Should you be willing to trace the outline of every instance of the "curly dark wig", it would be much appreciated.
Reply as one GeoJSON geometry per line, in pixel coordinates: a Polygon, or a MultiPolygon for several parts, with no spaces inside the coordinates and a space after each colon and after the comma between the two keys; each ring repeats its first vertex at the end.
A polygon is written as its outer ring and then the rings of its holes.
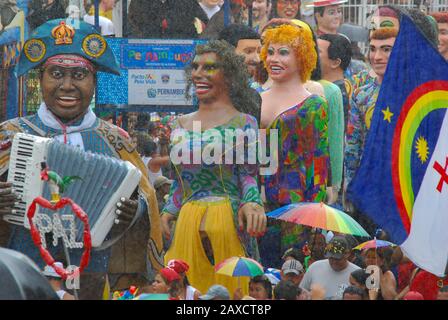
{"type": "MultiPolygon", "coordinates": [[[[205,44],[196,46],[195,55],[200,55],[208,53],[215,53],[217,56],[222,66],[226,84],[229,89],[229,93],[233,106],[239,111],[257,117],[259,110],[259,106],[253,93],[254,90],[250,87],[249,73],[244,62],[244,58],[234,52],[234,48],[224,40],[213,40],[205,44]]],[[[191,77],[192,69],[190,64],[186,68],[186,78],[187,82],[186,91],[186,98],[191,99],[190,91],[193,85],[192,76],[191,77]]]]}

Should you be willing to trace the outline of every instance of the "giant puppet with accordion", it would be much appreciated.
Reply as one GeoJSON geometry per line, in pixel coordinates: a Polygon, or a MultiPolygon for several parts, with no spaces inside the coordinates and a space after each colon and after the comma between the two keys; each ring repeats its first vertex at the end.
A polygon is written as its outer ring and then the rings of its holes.
{"type": "Polygon", "coordinates": [[[147,178],[147,171],[127,133],[121,129],[96,117],[89,107],[94,91],[97,71],[119,74],[116,59],[104,38],[91,26],[78,20],[73,26],[65,20],[52,20],[38,27],[24,44],[17,70],[19,76],[34,68],[40,69],[43,102],[35,115],[8,120],[0,125],[0,199],[0,245],[25,253],[42,268],[57,258],[64,259],[67,264],[82,265],[80,296],[86,299],[99,299],[103,292],[107,273],[111,289],[147,284],[148,269],[158,270],[163,264],[163,251],[158,208],[155,193],[147,178]],[[62,194],[62,198],[54,194],[55,185],[62,194]]]}

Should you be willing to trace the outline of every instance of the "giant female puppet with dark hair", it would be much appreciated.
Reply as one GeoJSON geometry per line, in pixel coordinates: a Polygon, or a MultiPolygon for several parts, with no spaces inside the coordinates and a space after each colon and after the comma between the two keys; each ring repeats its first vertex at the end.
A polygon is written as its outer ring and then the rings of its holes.
{"type": "MultiPolygon", "coordinates": [[[[163,209],[162,224],[165,236],[170,239],[170,222],[177,220],[171,245],[165,256],[165,262],[174,259],[182,259],[189,264],[188,277],[191,284],[203,293],[212,285],[217,283],[225,286],[232,292],[237,288],[238,282],[236,278],[215,274],[214,267],[223,260],[235,256],[259,258],[256,237],[263,233],[266,227],[266,218],[257,183],[258,165],[254,162],[250,162],[249,158],[256,156],[256,136],[258,125],[254,115],[258,111],[249,90],[249,78],[243,60],[226,41],[212,41],[207,44],[198,46],[195,56],[187,73],[187,93],[192,86],[199,101],[199,110],[174,120],[171,138],[172,149],[170,157],[176,171],[176,179],[172,186],[167,204],[163,209]],[[247,135],[249,140],[240,140],[242,134],[247,135]],[[236,145],[233,139],[236,134],[236,145]]],[[[244,294],[248,294],[248,280],[243,280],[241,283],[244,294]]]]}

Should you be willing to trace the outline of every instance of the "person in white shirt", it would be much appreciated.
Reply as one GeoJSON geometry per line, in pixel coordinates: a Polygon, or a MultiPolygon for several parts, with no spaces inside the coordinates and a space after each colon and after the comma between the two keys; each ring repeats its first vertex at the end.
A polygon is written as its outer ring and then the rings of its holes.
{"type": "MultiPolygon", "coordinates": [[[[52,266],[47,265],[44,269],[43,274],[46,277],[53,289],[61,300],[75,300],[75,297],[64,290],[63,291],[62,284],[62,279],[61,277],[55,270],[52,266]]],[[[63,268],[63,264],[60,262],[54,262],[57,267],[63,268]]]]}
{"type": "Polygon", "coordinates": [[[300,284],[300,287],[309,291],[310,291],[313,285],[318,284],[325,290],[325,299],[338,300],[342,299],[344,290],[350,285],[350,273],[360,268],[347,260],[350,254],[350,248],[348,243],[344,236],[339,236],[339,235],[332,238],[326,249],[326,257],[327,259],[314,262],[309,268],[305,274],[300,284]]]}
{"type": "MultiPolygon", "coordinates": [[[[102,16],[99,16],[99,25],[101,30],[101,34],[104,36],[115,36],[115,30],[113,22],[109,19],[102,16]]],[[[91,15],[86,14],[83,19],[86,23],[88,23],[92,25],[95,25],[95,17],[91,15]]]]}
{"type": "Polygon", "coordinates": [[[153,187],[157,178],[162,176],[162,167],[169,165],[169,156],[160,156],[157,151],[157,145],[150,136],[146,133],[139,133],[137,137],[137,145],[138,151],[144,163],[148,170],[148,175],[149,181],[153,187]]]}
{"type": "Polygon", "coordinates": [[[210,20],[213,16],[215,14],[220,10],[220,0],[199,0],[199,3],[202,8],[207,15],[208,19],[210,20]]]}

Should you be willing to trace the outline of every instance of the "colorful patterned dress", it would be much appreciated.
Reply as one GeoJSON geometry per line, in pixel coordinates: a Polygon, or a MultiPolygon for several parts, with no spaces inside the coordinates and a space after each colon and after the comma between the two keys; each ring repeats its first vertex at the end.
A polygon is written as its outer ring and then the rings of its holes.
{"type": "MultiPolygon", "coordinates": [[[[326,101],[318,95],[311,95],[302,102],[288,109],[280,114],[269,127],[269,133],[274,129],[278,130],[278,155],[279,165],[277,171],[272,175],[262,176],[266,196],[268,211],[270,211],[287,204],[299,202],[319,202],[325,200],[329,166],[328,119],[328,107],[326,101]]],[[[284,251],[291,247],[301,248],[305,243],[307,235],[302,226],[286,223],[276,223],[271,221],[267,235],[261,241],[262,253],[262,261],[266,266],[277,267],[282,266],[279,258],[284,251]]]]}
{"type": "Polygon", "coordinates": [[[345,172],[344,179],[344,185],[347,186],[353,178],[360,164],[365,141],[367,133],[370,128],[371,121],[374,109],[378,96],[380,88],[380,84],[375,80],[377,78],[367,77],[364,85],[357,88],[353,95],[350,103],[351,107],[349,117],[346,133],[346,142],[344,162],[344,168],[345,172]]]}
{"type": "Polygon", "coordinates": [[[267,202],[277,207],[291,203],[307,201],[316,202],[325,200],[328,175],[329,159],[328,128],[328,107],[326,101],[318,95],[312,95],[300,103],[286,110],[275,119],[269,128],[269,133],[273,129],[278,130],[279,145],[279,167],[273,175],[263,177],[266,194],[267,202]]]}
{"type": "Polygon", "coordinates": [[[343,97],[341,91],[337,85],[326,80],[320,80],[319,83],[323,86],[326,99],[328,103],[328,136],[331,171],[331,180],[329,185],[340,191],[342,183],[343,159],[344,133],[344,114],[343,97]]]}
{"type": "Polygon", "coordinates": [[[176,216],[177,220],[173,239],[170,247],[165,256],[166,261],[176,258],[185,260],[190,266],[188,277],[191,284],[203,293],[213,284],[218,283],[227,286],[229,290],[234,290],[238,285],[235,279],[223,279],[214,275],[213,266],[231,256],[227,256],[231,250],[233,255],[243,255],[259,259],[256,239],[238,228],[238,211],[241,206],[247,203],[255,203],[262,205],[257,180],[258,165],[256,159],[247,157],[249,153],[256,156],[258,125],[255,118],[246,114],[240,113],[225,124],[200,132],[189,131],[183,128],[178,119],[172,124],[171,145],[171,157],[176,173],[176,178],[171,188],[168,200],[162,212],[176,216]],[[213,257],[205,257],[203,245],[198,238],[199,228],[203,218],[207,212],[206,227],[209,220],[213,222],[215,230],[206,230],[213,248],[213,257]],[[251,140],[236,146],[244,148],[244,159],[236,156],[235,145],[227,144],[223,147],[223,142],[236,132],[251,134],[251,140]],[[226,151],[213,159],[204,156],[216,147],[226,151]],[[196,149],[202,154],[202,158],[197,159],[193,153],[196,149]],[[182,155],[182,161],[176,161],[174,155],[182,155]],[[223,216],[215,221],[216,216],[223,216]]]}

